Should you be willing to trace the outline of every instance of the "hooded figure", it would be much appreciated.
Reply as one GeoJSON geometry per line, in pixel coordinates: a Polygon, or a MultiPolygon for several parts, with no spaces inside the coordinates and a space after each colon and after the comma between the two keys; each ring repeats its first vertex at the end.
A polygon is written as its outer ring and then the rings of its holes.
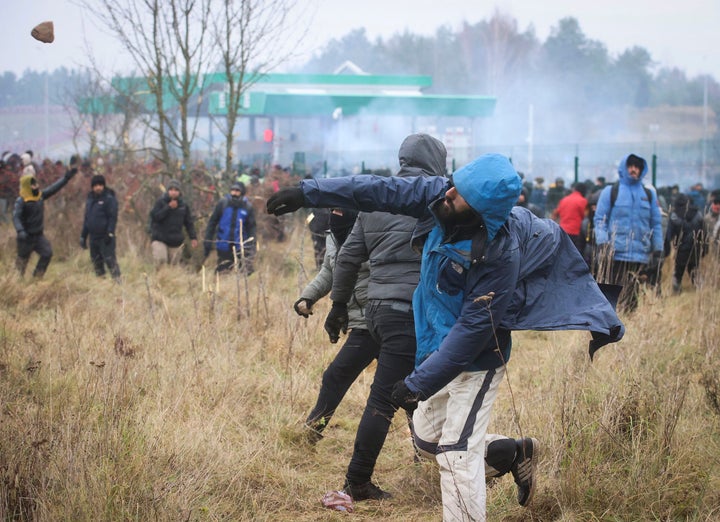
{"type": "MultiPolygon", "coordinates": [[[[302,181],[299,189],[289,189],[268,199],[268,212],[283,213],[304,206],[354,206],[365,211],[387,211],[422,218],[430,212],[436,221],[423,246],[420,280],[413,297],[417,351],[414,371],[394,386],[392,397],[397,404],[410,411],[418,407],[413,417],[417,447],[439,461],[444,519],[485,519],[484,453],[489,415],[510,354],[512,329],[587,330],[592,332],[591,355],[602,345],[622,339],[624,327],[575,247],[555,222],[538,218],[526,209],[514,206],[521,189],[521,179],[506,157],[487,153],[453,173],[452,181],[441,177],[384,178],[365,176],[302,181]]],[[[511,438],[509,467],[519,487],[518,501],[524,506],[532,498],[534,458],[539,447],[534,439],[524,438],[517,445],[511,438]]],[[[496,467],[498,474],[509,469],[496,467]]]]}
{"type": "Polygon", "coordinates": [[[643,181],[648,171],[647,162],[633,153],[621,160],[618,169],[619,181],[612,185],[607,186],[601,191],[593,220],[597,249],[596,260],[598,264],[598,280],[625,287],[621,299],[621,307],[628,311],[632,311],[637,307],[640,288],[640,278],[635,275],[644,272],[650,274],[649,278],[651,282],[659,279],[663,248],[662,216],[656,193],[653,187],[644,187],[643,181]]]}
{"type": "Polygon", "coordinates": [[[33,173],[24,175],[20,179],[19,196],[16,200],[13,213],[13,221],[17,234],[17,252],[16,267],[22,276],[25,272],[31,253],[36,252],[40,257],[33,273],[34,277],[43,277],[52,256],[52,248],[50,243],[44,235],[44,201],[54,195],[65,186],[77,172],[78,159],[73,155],[70,167],[63,176],[45,189],[41,190],[38,182],[33,173]]]}

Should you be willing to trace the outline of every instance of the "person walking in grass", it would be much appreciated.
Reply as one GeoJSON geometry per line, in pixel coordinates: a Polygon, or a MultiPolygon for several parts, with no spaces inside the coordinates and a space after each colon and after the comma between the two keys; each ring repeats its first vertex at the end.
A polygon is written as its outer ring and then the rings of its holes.
{"type": "MultiPolygon", "coordinates": [[[[394,384],[392,398],[397,405],[413,412],[416,446],[439,463],[444,521],[485,520],[486,493],[484,475],[486,438],[492,407],[511,352],[511,331],[524,329],[592,331],[591,356],[603,345],[620,340],[625,330],[607,297],[602,292],[570,238],[554,222],[537,218],[529,210],[515,206],[521,187],[521,179],[506,157],[487,153],[461,168],[449,179],[438,176],[396,177],[361,176],[301,181],[300,186],[279,191],[267,201],[267,212],[279,215],[305,207],[353,207],[367,212],[386,211],[422,218],[432,216],[433,224],[423,243],[420,280],[412,299],[417,344],[413,373],[394,384]]],[[[520,502],[529,501],[535,489],[535,465],[539,449],[535,439],[523,438],[513,449],[512,471],[523,487],[519,488],[520,502]]]]}
{"type": "MultiPolygon", "coordinates": [[[[367,263],[363,263],[347,304],[348,324],[347,322],[348,336],[331,363],[323,373],[321,385],[316,402],[305,422],[308,441],[313,444],[323,438],[322,434],[351,385],[378,355],[380,347],[369,333],[365,315],[369,269],[367,263]]],[[[320,269],[312,281],[308,283],[293,306],[296,313],[305,318],[312,314],[314,304],[332,290],[333,276],[339,252],[354,224],[357,216],[357,211],[348,209],[334,208],[329,213],[328,221],[330,233],[326,235],[325,255],[320,269]]],[[[332,329],[328,332],[331,343],[338,343],[339,333],[332,329]]]]}
{"type": "Polygon", "coordinates": [[[106,181],[103,175],[98,174],[91,177],[91,190],[88,195],[86,203],[83,226],[80,239],[80,246],[84,249],[88,249],[88,237],[90,241],[90,255],[96,275],[100,277],[105,276],[105,265],[115,281],[119,281],[121,275],[116,256],[116,240],[115,233],[118,216],[118,203],[114,191],[106,186],[106,181]]]}
{"type": "Polygon", "coordinates": [[[175,179],[168,181],[167,192],[158,199],[150,213],[151,249],[154,262],[159,265],[166,263],[174,264],[178,262],[180,250],[185,240],[183,227],[190,238],[192,248],[197,248],[197,237],[192,212],[188,204],[182,198],[180,183],[175,179]]]}
{"type": "Polygon", "coordinates": [[[44,201],[58,193],[77,173],[79,161],[78,156],[72,156],[69,167],[63,176],[45,189],[40,189],[40,185],[35,175],[34,169],[21,176],[20,181],[19,195],[15,202],[13,214],[13,222],[17,235],[17,249],[16,268],[22,277],[25,272],[31,255],[34,251],[40,256],[33,272],[33,277],[42,278],[46,271],[53,255],[52,246],[44,234],[44,201]]]}

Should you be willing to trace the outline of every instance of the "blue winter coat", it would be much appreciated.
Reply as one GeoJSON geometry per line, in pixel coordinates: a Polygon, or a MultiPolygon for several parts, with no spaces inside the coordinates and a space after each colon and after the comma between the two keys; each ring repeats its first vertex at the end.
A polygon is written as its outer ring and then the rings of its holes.
{"type": "Polygon", "coordinates": [[[611,203],[612,185],[606,186],[601,192],[594,217],[594,225],[596,244],[600,245],[612,242],[614,252],[613,259],[617,261],[648,263],[651,253],[663,250],[662,216],[654,188],[648,186],[650,198],[642,182],[648,170],[646,161],[639,179],[635,180],[629,176],[626,165],[627,156],[620,163],[618,168],[619,182],[616,201],[611,203]]]}
{"type": "Polygon", "coordinates": [[[208,222],[205,235],[205,241],[211,241],[216,238],[216,250],[224,252],[230,251],[233,245],[238,250],[241,242],[240,236],[242,228],[242,241],[245,245],[245,248],[249,248],[248,239],[256,237],[256,222],[253,208],[249,202],[244,198],[233,199],[231,195],[226,195],[216,206],[208,222]]]}
{"type": "MultiPolygon", "coordinates": [[[[428,398],[464,371],[497,368],[509,359],[511,346],[510,331],[524,329],[549,330],[589,330],[597,340],[591,347],[591,352],[603,344],[617,341],[624,335],[624,327],[590,273],[586,264],[566,234],[552,221],[537,218],[525,208],[513,207],[520,189],[520,179],[506,158],[496,155],[485,155],[454,173],[453,182],[470,206],[482,216],[486,229],[481,246],[476,238],[447,242],[448,232],[437,221],[424,244],[420,281],[413,298],[418,349],[415,370],[405,381],[410,390],[428,398]]],[[[355,207],[365,211],[381,210],[421,217],[432,212],[433,202],[442,197],[450,186],[446,178],[357,177],[302,181],[301,185],[308,207],[323,206],[355,207]]]]}

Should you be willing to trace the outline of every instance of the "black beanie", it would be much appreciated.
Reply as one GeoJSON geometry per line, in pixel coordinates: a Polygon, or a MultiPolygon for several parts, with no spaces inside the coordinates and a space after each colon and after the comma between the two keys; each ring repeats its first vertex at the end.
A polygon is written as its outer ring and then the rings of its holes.
{"type": "Polygon", "coordinates": [[[101,185],[104,187],[106,186],[106,182],[104,176],[102,175],[93,175],[91,179],[91,187],[93,187],[97,185],[101,185]]]}

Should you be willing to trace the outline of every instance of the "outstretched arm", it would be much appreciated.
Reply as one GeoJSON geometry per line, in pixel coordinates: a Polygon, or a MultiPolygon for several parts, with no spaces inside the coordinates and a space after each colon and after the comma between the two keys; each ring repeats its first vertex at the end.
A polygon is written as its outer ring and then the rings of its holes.
{"type": "Polygon", "coordinates": [[[303,180],[299,187],[281,190],[269,198],[267,204],[268,213],[280,215],[303,208],[318,207],[330,208],[335,207],[352,208],[367,212],[378,211],[390,212],[396,214],[407,215],[420,218],[428,214],[428,205],[447,191],[448,179],[440,177],[387,177],[362,175],[349,177],[312,180],[303,180]]]}

